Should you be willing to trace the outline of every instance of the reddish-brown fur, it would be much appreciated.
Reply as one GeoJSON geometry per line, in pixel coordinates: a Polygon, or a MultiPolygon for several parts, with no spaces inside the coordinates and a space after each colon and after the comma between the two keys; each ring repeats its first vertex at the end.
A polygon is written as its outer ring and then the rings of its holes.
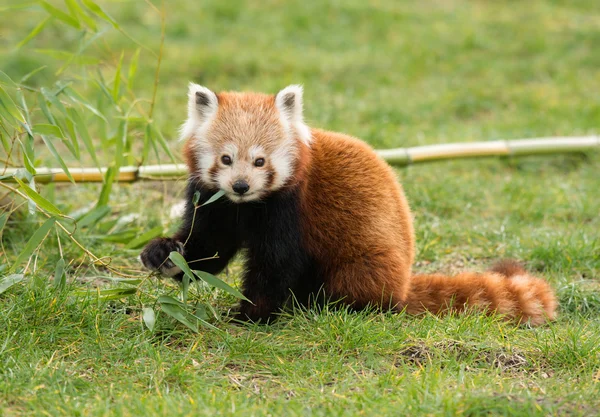
{"type": "MultiPolygon", "coordinates": [[[[461,311],[468,305],[489,312],[496,312],[519,321],[538,325],[555,318],[557,304],[552,288],[543,280],[531,276],[515,263],[500,263],[493,271],[482,273],[464,273],[451,277],[439,274],[425,275],[413,275],[411,269],[414,259],[414,239],[412,219],[407,200],[393,170],[364,142],[343,134],[313,129],[311,147],[298,143],[293,176],[285,187],[300,187],[301,221],[304,243],[310,254],[324,269],[325,293],[359,308],[369,305],[402,309],[415,314],[426,311],[442,313],[451,309],[461,311]]],[[[222,93],[218,95],[219,109],[215,124],[221,138],[242,137],[249,131],[253,132],[246,142],[248,146],[259,143],[270,151],[279,146],[280,126],[273,96],[258,94],[222,93]]],[[[193,173],[197,166],[192,148],[193,136],[184,149],[190,169],[193,173]]]]}

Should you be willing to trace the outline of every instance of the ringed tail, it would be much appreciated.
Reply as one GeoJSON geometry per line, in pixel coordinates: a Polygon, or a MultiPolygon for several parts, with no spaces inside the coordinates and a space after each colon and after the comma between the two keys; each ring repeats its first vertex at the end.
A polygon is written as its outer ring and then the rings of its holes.
{"type": "Polygon", "coordinates": [[[462,311],[468,308],[476,308],[487,312],[501,314],[520,323],[528,323],[535,326],[543,324],[556,318],[557,301],[553,289],[545,280],[532,276],[515,261],[501,261],[489,271],[481,273],[462,273],[452,277],[441,274],[419,274],[412,277],[405,310],[413,315],[427,311],[437,314],[452,311],[462,311]]]}

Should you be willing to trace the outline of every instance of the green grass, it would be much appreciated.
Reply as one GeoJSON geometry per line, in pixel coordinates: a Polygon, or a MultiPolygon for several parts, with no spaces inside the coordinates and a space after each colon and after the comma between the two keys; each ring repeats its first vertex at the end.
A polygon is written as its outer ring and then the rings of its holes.
{"type": "MultiPolygon", "coordinates": [[[[326,309],[288,313],[272,326],[237,326],[219,323],[222,332],[203,330],[197,335],[160,312],[153,333],[143,326],[140,307],[151,303],[151,295],[178,289],[172,283],[147,280],[140,295],[109,301],[99,300],[95,290],[125,286],[109,281],[110,273],[90,263],[66,237],[47,239],[31,261],[26,279],[0,295],[0,415],[367,415],[599,415],[600,402],[600,233],[599,152],[582,155],[458,161],[415,166],[397,171],[415,213],[419,271],[483,269],[499,257],[522,258],[533,272],[547,278],[557,290],[562,308],[557,322],[532,330],[475,314],[438,318],[326,309]],[[87,296],[56,290],[51,282],[61,250],[67,262],[68,290],[90,289],[87,296]]],[[[248,89],[273,92],[290,83],[304,83],[306,115],[311,125],[356,135],[381,148],[422,144],[597,132],[600,120],[599,34],[600,6],[592,1],[427,1],[321,2],[231,1],[167,2],[167,29],[155,117],[177,154],[176,129],[185,116],[186,84],[190,79],[216,89],[248,89]]],[[[114,266],[136,270],[138,250],[105,239],[107,235],[125,234],[124,241],[161,225],[166,233],[178,227],[168,212],[181,195],[185,183],[115,185],[110,200],[111,212],[99,222],[78,231],[76,237],[96,254],[111,257],[114,266]]],[[[40,65],[49,66],[30,80],[37,87],[52,83],[61,64],[34,49],[74,49],[76,35],[59,24],[47,27],[39,37],[17,52],[13,47],[45,16],[41,11],[13,11],[0,13],[0,69],[16,79],[40,65]]],[[[102,3],[130,35],[156,50],[160,36],[160,19],[142,2],[123,1],[102,3]]],[[[43,217],[13,212],[2,234],[1,262],[11,265],[43,217]]],[[[42,188],[40,192],[67,214],[86,209],[97,200],[100,186],[57,185],[42,188]]],[[[117,63],[122,49],[131,54],[137,47],[114,30],[88,53],[117,63]]],[[[155,59],[143,50],[134,89],[148,97],[154,81],[155,59]]],[[[226,315],[235,302],[234,298],[207,289],[190,294],[226,315]]],[[[231,268],[229,282],[238,282],[239,262],[231,268]]],[[[103,163],[113,156],[100,153],[103,163]]]]}

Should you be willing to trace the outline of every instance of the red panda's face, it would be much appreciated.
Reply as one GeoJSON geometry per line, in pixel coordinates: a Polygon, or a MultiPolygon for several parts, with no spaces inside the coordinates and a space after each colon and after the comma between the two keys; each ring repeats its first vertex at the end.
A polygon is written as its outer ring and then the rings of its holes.
{"type": "Polygon", "coordinates": [[[191,83],[189,93],[188,118],[182,129],[182,137],[188,141],[186,145],[186,154],[192,175],[200,179],[203,184],[210,188],[223,190],[228,198],[235,203],[240,203],[259,200],[267,195],[280,189],[288,183],[293,175],[299,156],[300,146],[310,144],[310,133],[302,120],[302,89],[298,86],[288,87],[275,96],[251,93],[221,93],[217,95],[204,87],[191,83]]]}

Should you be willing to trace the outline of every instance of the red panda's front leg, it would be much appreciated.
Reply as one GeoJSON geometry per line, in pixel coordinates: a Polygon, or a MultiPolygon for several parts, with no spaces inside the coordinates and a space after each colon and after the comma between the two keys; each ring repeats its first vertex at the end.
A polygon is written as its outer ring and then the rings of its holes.
{"type": "Polygon", "coordinates": [[[237,251],[239,247],[235,233],[231,230],[235,213],[231,206],[218,200],[208,205],[199,207],[215,194],[214,192],[200,189],[191,181],[188,187],[186,205],[179,231],[172,238],[157,238],[148,243],[140,255],[141,262],[146,268],[180,280],[182,276],[181,270],[168,259],[170,252],[176,251],[182,254],[191,268],[215,274],[223,270],[237,251]],[[195,206],[193,203],[195,192],[200,192],[200,198],[195,206]]]}
{"type": "Polygon", "coordinates": [[[274,196],[266,201],[266,207],[257,211],[251,222],[252,227],[248,234],[246,244],[248,249],[245,270],[242,280],[242,292],[252,303],[242,300],[237,318],[241,320],[260,321],[264,322],[273,319],[291,296],[303,298],[316,289],[313,264],[302,244],[302,237],[297,198],[295,192],[284,195],[274,196]]]}

